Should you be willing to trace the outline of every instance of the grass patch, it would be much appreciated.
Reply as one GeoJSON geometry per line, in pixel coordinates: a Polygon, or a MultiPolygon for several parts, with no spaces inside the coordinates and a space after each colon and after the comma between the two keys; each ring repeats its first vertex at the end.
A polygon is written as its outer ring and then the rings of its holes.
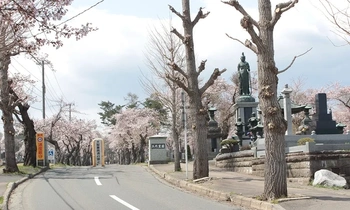
{"type": "Polygon", "coordinates": [[[67,167],[67,165],[60,163],[56,163],[58,164],[50,164],[50,168],[63,168],[67,167]]]}
{"type": "Polygon", "coordinates": [[[22,165],[24,164],[18,164],[19,172],[20,170],[19,174],[33,174],[39,172],[41,169],[41,167],[25,166],[22,165]]]}
{"type": "MultiPolygon", "coordinates": [[[[18,175],[29,174],[33,174],[39,172],[41,169],[41,167],[25,166],[24,167],[23,163],[19,163],[18,165],[17,163],[17,166],[19,170],[19,172],[14,173],[10,173],[8,174],[18,175]]],[[[2,174],[3,172],[3,168],[4,170],[5,166],[1,166],[0,168],[2,174]]]]}
{"type": "Polygon", "coordinates": [[[4,198],[3,196],[0,196],[0,204],[3,204],[4,198]]]}
{"type": "Polygon", "coordinates": [[[278,204],[279,202],[279,200],[278,199],[275,199],[271,200],[271,203],[274,204],[278,204]]]}
{"type": "Polygon", "coordinates": [[[318,184],[316,185],[314,185],[314,187],[321,188],[329,189],[336,190],[344,189],[343,187],[331,186],[333,187],[318,184]]]}

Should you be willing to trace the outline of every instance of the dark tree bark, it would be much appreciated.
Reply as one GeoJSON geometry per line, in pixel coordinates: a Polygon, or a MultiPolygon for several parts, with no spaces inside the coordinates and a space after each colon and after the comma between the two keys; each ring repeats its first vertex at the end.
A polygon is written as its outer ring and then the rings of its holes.
{"type": "Polygon", "coordinates": [[[283,117],[277,98],[278,94],[277,89],[278,79],[277,75],[285,70],[279,72],[274,60],[274,54],[273,31],[275,25],[283,13],[293,7],[299,0],[295,0],[278,4],[272,14],[271,3],[269,0],[258,0],[259,22],[255,21],[236,0],[232,0],[223,2],[234,7],[244,16],[241,21],[241,25],[249,34],[253,43],[248,40],[243,44],[257,54],[258,64],[258,82],[259,104],[264,120],[265,152],[266,152],[265,161],[265,178],[263,199],[270,200],[283,197],[287,197],[287,167],[285,157],[285,132],[287,128],[287,124],[283,117]],[[256,28],[260,32],[256,34],[256,28]]]}
{"type": "Polygon", "coordinates": [[[18,106],[20,113],[22,117],[22,121],[24,128],[24,142],[25,146],[24,163],[25,166],[31,166],[35,167],[36,165],[36,133],[33,120],[31,120],[28,114],[28,110],[30,106],[27,104],[21,104],[21,102],[18,106]]]}
{"type": "MultiPolygon", "coordinates": [[[[25,146],[24,163],[25,166],[31,166],[36,167],[36,133],[33,120],[31,120],[28,114],[28,111],[30,107],[27,103],[18,103],[17,107],[18,107],[20,115],[19,117],[15,111],[14,113],[19,122],[23,125],[24,129],[24,142],[25,146]]],[[[11,82],[9,82],[9,90],[10,94],[14,97],[15,100],[19,100],[19,96],[15,93],[11,87],[11,82]]]]}
{"type": "Polygon", "coordinates": [[[11,61],[10,56],[6,54],[2,54],[0,57],[0,83],[1,91],[0,95],[1,99],[1,103],[0,105],[2,112],[2,120],[4,124],[4,128],[5,150],[5,158],[6,162],[4,172],[10,173],[14,172],[18,172],[19,170],[17,166],[15,155],[15,143],[14,139],[15,131],[13,124],[13,117],[12,115],[16,104],[14,100],[14,97],[10,97],[8,79],[8,67],[11,61]]]}
{"type": "Polygon", "coordinates": [[[141,133],[140,135],[140,147],[139,154],[140,162],[143,163],[144,163],[146,158],[145,157],[145,149],[146,145],[147,135],[143,136],[142,135],[141,133]]]}
{"type": "MultiPolygon", "coordinates": [[[[176,127],[177,116],[176,111],[176,104],[173,104],[172,120],[172,124],[171,128],[172,132],[172,137],[174,141],[174,171],[181,171],[180,156],[180,147],[178,130],[176,127]]],[[[175,94],[173,94],[173,98],[175,98],[175,94]]],[[[172,100],[175,101],[175,99],[172,100]]]]}

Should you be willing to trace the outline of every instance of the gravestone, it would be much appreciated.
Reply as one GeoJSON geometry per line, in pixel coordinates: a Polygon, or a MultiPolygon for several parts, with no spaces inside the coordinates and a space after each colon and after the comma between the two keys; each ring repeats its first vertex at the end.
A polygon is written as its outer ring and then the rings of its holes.
{"type": "Polygon", "coordinates": [[[336,123],[332,118],[332,113],[331,111],[327,109],[327,97],[325,93],[319,93],[315,96],[315,100],[316,112],[313,117],[316,126],[315,129],[316,134],[339,134],[339,132],[337,128],[336,127],[336,123]]]}

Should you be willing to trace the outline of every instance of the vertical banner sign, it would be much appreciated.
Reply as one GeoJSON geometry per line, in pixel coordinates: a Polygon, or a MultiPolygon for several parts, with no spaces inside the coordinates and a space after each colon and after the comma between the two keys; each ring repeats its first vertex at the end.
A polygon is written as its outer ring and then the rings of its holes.
{"type": "Polygon", "coordinates": [[[92,163],[93,161],[93,166],[95,166],[99,165],[103,166],[105,165],[104,160],[104,141],[102,139],[98,138],[93,140],[92,149],[93,155],[92,159],[93,157],[92,163]]]}
{"type": "Polygon", "coordinates": [[[37,160],[44,160],[45,155],[44,146],[44,133],[40,132],[39,131],[36,135],[36,149],[37,147],[36,154],[37,160]]]}

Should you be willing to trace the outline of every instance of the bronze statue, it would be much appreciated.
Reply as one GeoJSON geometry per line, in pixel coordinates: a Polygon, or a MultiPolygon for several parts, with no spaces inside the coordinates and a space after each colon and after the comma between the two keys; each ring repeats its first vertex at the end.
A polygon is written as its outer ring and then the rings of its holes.
{"type": "Polygon", "coordinates": [[[241,62],[238,64],[238,68],[240,87],[240,95],[251,95],[250,90],[250,70],[249,63],[245,61],[245,57],[243,52],[242,54],[241,58],[241,62]]]}
{"type": "Polygon", "coordinates": [[[241,120],[240,116],[237,120],[236,124],[235,122],[236,130],[236,135],[240,135],[242,133],[243,135],[243,126],[244,126],[242,121],[241,120]]]}
{"type": "Polygon", "coordinates": [[[251,116],[248,120],[248,126],[250,130],[253,130],[258,124],[259,120],[260,119],[256,118],[256,115],[254,111],[253,113],[252,111],[251,116]]]}

